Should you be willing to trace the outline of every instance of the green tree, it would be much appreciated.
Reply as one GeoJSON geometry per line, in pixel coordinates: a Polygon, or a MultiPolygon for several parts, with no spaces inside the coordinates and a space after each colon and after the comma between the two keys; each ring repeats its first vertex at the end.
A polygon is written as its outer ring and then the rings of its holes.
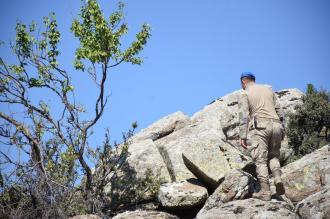
{"type": "Polygon", "coordinates": [[[289,115],[288,132],[289,143],[294,151],[294,156],[291,161],[299,158],[304,155],[309,153],[330,142],[329,129],[330,131],[330,96],[327,91],[323,90],[318,91],[311,83],[307,85],[306,95],[302,99],[303,104],[296,107],[296,112],[289,115]]]}
{"type": "MultiPolygon", "coordinates": [[[[150,36],[150,28],[147,24],[143,24],[134,41],[126,48],[122,48],[121,37],[129,32],[125,22],[123,10],[124,5],[119,3],[118,9],[113,12],[107,20],[96,0],[90,0],[84,3],[77,18],[73,20],[71,30],[80,43],[75,53],[74,67],[78,71],[82,71],[90,75],[91,80],[95,83],[97,91],[93,113],[87,115],[85,108],[77,103],[75,99],[75,92],[69,72],[61,68],[58,58],[60,54],[59,47],[61,36],[54,13],[44,18],[43,23],[39,28],[36,23],[28,25],[18,22],[16,26],[16,38],[12,46],[14,54],[17,58],[17,63],[8,63],[0,56],[0,104],[5,107],[9,104],[17,106],[23,114],[15,112],[0,112],[0,139],[2,143],[12,147],[16,147],[19,153],[24,153],[30,158],[25,162],[13,159],[6,154],[1,152],[1,165],[10,164],[15,167],[9,175],[0,170],[0,205],[3,215],[20,215],[16,212],[32,208],[30,215],[25,213],[24,217],[66,217],[75,211],[90,212],[96,211],[94,202],[105,184],[104,180],[111,169],[104,172],[101,178],[96,179],[87,160],[93,158],[95,162],[104,165],[109,163],[112,149],[107,136],[103,146],[97,147],[87,140],[92,134],[92,128],[101,118],[108,101],[105,84],[111,69],[123,63],[142,64],[142,60],[138,55],[144,48],[150,36]],[[61,114],[56,113],[45,100],[40,100],[37,104],[31,94],[37,90],[41,92],[48,92],[54,99],[61,114]],[[83,197],[86,202],[73,202],[78,196],[83,197]],[[76,206],[71,212],[69,206],[76,206]],[[82,179],[83,185],[77,185],[82,179]],[[86,115],[92,116],[86,120],[86,115]]],[[[137,124],[133,124],[133,129],[125,135],[124,144],[135,128],[137,124]]]]}

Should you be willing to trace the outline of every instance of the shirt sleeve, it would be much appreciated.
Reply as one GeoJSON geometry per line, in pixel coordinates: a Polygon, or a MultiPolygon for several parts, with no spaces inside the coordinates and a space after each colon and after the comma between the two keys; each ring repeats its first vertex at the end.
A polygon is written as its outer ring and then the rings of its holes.
{"type": "Polygon", "coordinates": [[[249,108],[248,97],[245,91],[244,93],[244,90],[238,102],[239,112],[239,135],[240,139],[247,139],[248,126],[249,120],[249,108]]]}

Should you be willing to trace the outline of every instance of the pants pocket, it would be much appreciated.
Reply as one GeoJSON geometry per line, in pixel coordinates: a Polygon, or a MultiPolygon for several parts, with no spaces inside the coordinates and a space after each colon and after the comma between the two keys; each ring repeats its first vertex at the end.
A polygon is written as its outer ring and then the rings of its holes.
{"type": "Polygon", "coordinates": [[[255,145],[251,145],[248,149],[248,151],[250,155],[254,162],[257,158],[258,156],[258,144],[253,144],[255,145]]]}

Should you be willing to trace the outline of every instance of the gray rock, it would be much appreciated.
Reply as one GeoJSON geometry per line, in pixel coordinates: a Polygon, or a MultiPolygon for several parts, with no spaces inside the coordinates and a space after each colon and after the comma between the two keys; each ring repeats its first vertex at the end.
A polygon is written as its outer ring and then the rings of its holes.
{"type": "Polygon", "coordinates": [[[139,178],[145,177],[145,170],[150,169],[155,177],[158,176],[163,181],[161,182],[166,182],[170,181],[170,177],[165,164],[156,146],[152,140],[148,139],[143,141],[129,145],[128,150],[128,154],[127,162],[132,169],[133,167],[137,174],[135,175],[139,178]]]}
{"type": "Polygon", "coordinates": [[[168,183],[161,185],[159,191],[158,195],[158,199],[162,206],[168,209],[173,210],[181,210],[192,209],[200,206],[205,203],[208,196],[208,192],[206,188],[196,179],[191,179],[178,182],[168,183]]]}
{"type": "Polygon", "coordinates": [[[223,139],[238,139],[238,100],[240,96],[242,91],[238,90],[223,97],[219,98],[207,105],[199,111],[197,112],[191,117],[192,123],[197,124],[204,124],[204,126],[212,127],[220,131],[219,133],[223,139]]]}
{"type": "Polygon", "coordinates": [[[277,95],[281,104],[281,106],[286,114],[290,113],[295,111],[295,106],[302,104],[302,98],[304,94],[299,90],[295,88],[291,89],[286,89],[280,90],[275,92],[277,95]]]}
{"type": "Polygon", "coordinates": [[[209,135],[204,141],[198,144],[194,144],[187,150],[183,151],[182,156],[185,164],[188,169],[199,179],[208,186],[214,189],[218,186],[225,174],[229,172],[231,168],[224,155],[217,144],[218,139],[215,134],[214,139],[208,138],[212,136],[209,135]]]}
{"type": "MultiPolygon", "coordinates": [[[[287,129],[288,121],[288,115],[295,112],[295,107],[302,104],[302,98],[304,94],[299,90],[297,89],[285,89],[283,90],[277,91],[276,93],[278,97],[282,108],[285,114],[285,126],[287,129]]],[[[280,155],[280,159],[282,162],[286,160],[293,154],[293,150],[290,147],[287,136],[286,135],[282,142],[281,146],[280,155]]]]}
{"type": "Polygon", "coordinates": [[[135,211],[129,211],[122,213],[119,214],[112,218],[115,219],[154,219],[180,219],[176,216],[172,215],[168,213],[157,211],[148,211],[139,210],[135,211]]]}
{"type": "Polygon", "coordinates": [[[300,159],[287,165],[282,168],[282,178],[286,192],[286,196],[293,202],[298,202],[311,195],[315,193],[320,191],[324,186],[330,186],[330,155],[329,146],[325,146],[307,155],[306,155],[300,159]]]}
{"type": "Polygon", "coordinates": [[[243,169],[243,170],[251,168],[252,165],[254,165],[252,160],[251,157],[246,155],[246,150],[245,150],[242,152],[235,147],[228,143],[224,141],[222,141],[222,143],[218,146],[225,157],[231,169],[243,169]]]}
{"type": "Polygon", "coordinates": [[[78,215],[73,217],[67,218],[70,219],[100,219],[102,218],[97,215],[89,214],[85,215],[78,215]]]}
{"type": "Polygon", "coordinates": [[[293,151],[293,150],[290,146],[288,142],[288,138],[286,134],[285,136],[281,143],[280,154],[280,159],[281,163],[283,163],[294,154],[293,151]]]}
{"type": "Polygon", "coordinates": [[[224,181],[220,185],[214,192],[207,200],[207,201],[203,207],[200,211],[200,215],[215,207],[222,203],[231,202],[229,201],[244,199],[251,196],[252,192],[253,192],[254,180],[253,176],[243,171],[234,169],[225,175],[224,181]]]}
{"type": "Polygon", "coordinates": [[[157,148],[151,139],[145,140],[129,145],[127,154],[118,166],[118,170],[113,172],[113,174],[109,176],[110,181],[105,188],[105,193],[110,196],[113,202],[125,202],[147,200],[156,197],[158,191],[154,190],[162,183],[170,182],[171,180],[165,164],[157,148]]]}
{"type": "Polygon", "coordinates": [[[190,118],[182,112],[178,111],[162,118],[159,120],[155,122],[146,128],[141,130],[140,132],[131,137],[132,142],[136,142],[148,139],[156,140],[166,136],[190,124],[190,118]]]}
{"type": "Polygon", "coordinates": [[[217,130],[215,130],[211,127],[207,128],[203,126],[197,125],[190,125],[179,130],[167,136],[156,141],[155,142],[161,153],[166,163],[170,173],[173,181],[179,181],[195,177],[187,168],[184,163],[182,157],[182,153],[185,151],[190,150],[196,145],[218,145],[220,141],[219,135],[217,130]]]}
{"type": "Polygon", "coordinates": [[[320,219],[330,218],[330,187],[327,187],[316,193],[306,198],[297,204],[295,211],[301,218],[320,219]]]}
{"type": "Polygon", "coordinates": [[[254,199],[250,198],[252,199],[238,200],[232,201],[227,203],[217,202],[219,203],[206,211],[200,211],[197,215],[196,219],[211,219],[215,218],[220,219],[260,219],[258,218],[267,219],[294,219],[299,218],[292,210],[288,204],[284,202],[274,201],[263,201],[258,199],[254,199]]]}
{"type": "Polygon", "coordinates": [[[237,150],[229,145],[221,141],[219,143],[218,134],[213,137],[210,132],[208,136],[203,143],[202,141],[198,144],[194,144],[188,149],[184,151],[182,155],[184,162],[188,169],[204,183],[213,189],[217,188],[220,182],[224,177],[231,169],[236,168],[241,169],[252,163],[251,159],[247,158],[237,150]]]}
{"type": "MultiPolygon", "coordinates": [[[[244,166],[246,162],[242,158],[245,157],[241,155],[238,150],[232,149],[233,148],[222,141],[223,135],[221,127],[216,125],[217,121],[205,120],[199,120],[194,123],[172,133],[156,141],[155,142],[161,153],[166,163],[172,179],[172,181],[179,181],[195,177],[183,162],[182,153],[185,152],[189,153],[186,157],[192,158],[188,155],[193,155],[196,151],[198,156],[194,156],[197,160],[199,155],[202,156],[198,151],[203,150],[209,150],[209,153],[205,153],[203,159],[207,157],[218,164],[222,164],[217,169],[224,169],[224,173],[231,168],[228,163],[228,159],[235,166],[244,166]],[[226,152],[226,154],[220,150],[219,146],[222,146],[226,152]]],[[[200,163],[198,168],[204,170],[200,163]]],[[[218,180],[222,178],[224,174],[222,174],[218,180]]],[[[210,170],[214,167],[209,166],[210,170]]],[[[220,174],[214,171],[212,171],[216,174],[220,174]]],[[[193,164],[196,161],[192,160],[193,164]]],[[[209,168],[206,165],[205,168],[209,168]]]]}

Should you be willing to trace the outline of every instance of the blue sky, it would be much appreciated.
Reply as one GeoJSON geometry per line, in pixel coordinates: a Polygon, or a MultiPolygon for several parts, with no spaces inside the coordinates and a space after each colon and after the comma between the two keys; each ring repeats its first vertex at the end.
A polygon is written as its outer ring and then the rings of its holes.
{"type": "MultiPolygon", "coordinates": [[[[102,142],[105,127],[109,128],[113,140],[120,140],[122,131],[127,130],[133,121],[138,121],[139,129],[145,127],[164,116],[179,110],[191,116],[205,105],[215,99],[240,88],[239,75],[244,71],[251,71],[256,74],[257,82],[271,84],[275,90],[294,87],[305,91],[306,83],[312,83],[318,88],[330,89],[330,1],[326,0],[215,0],[193,1],[183,0],[179,1],[171,0],[156,1],[138,0],[125,0],[126,19],[130,29],[128,36],[124,40],[124,44],[133,39],[142,23],[147,22],[152,28],[152,36],[142,55],[144,62],[143,66],[121,65],[111,71],[107,85],[110,102],[102,119],[94,129],[95,134],[91,137],[92,144],[98,144],[102,142]]],[[[87,74],[73,70],[72,63],[77,42],[70,31],[71,20],[78,13],[81,1],[75,0],[63,0],[59,1],[43,0],[12,0],[1,2],[0,39],[6,43],[0,50],[0,56],[5,60],[13,60],[7,47],[9,40],[14,38],[14,28],[17,20],[29,23],[34,20],[40,23],[43,17],[53,10],[56,14],[62,35],[60,48],[62,52],[60,60],[61,66],[71,72],[77,94],[77,99],[91,110],[93,105],[91,101],[95,94],[87,74]]],[[[116,6],[118,1],[102,0],[101,5],[107,16],[116,6]]],[[[36,98],[46,98],[50,103],[52,99],[43,94],[35,93],[36,98]]],[[[2,106],[4,111],[8,108],[2,106]]]]}

